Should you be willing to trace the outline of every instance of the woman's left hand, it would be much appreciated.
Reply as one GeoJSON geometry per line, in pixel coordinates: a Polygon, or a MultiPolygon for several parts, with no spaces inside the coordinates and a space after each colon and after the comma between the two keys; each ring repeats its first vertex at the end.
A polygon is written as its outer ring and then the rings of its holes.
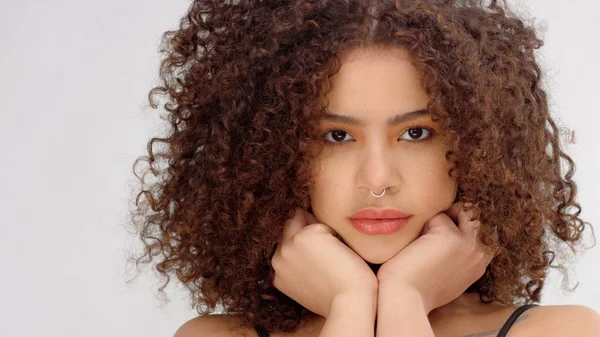
{"type": "Polygon", "coordinates": [[[389,291],[397,293],[406,291],[411,292],[416,292],[422,300],[427,313],[450,302],[459,296],[485,273],[486,268],[493,258],[493,254],[488,253],[477,237],[480,221],[469,221],[471,213],[467,214],[462,208],[463,203],[459,202],[452,205],[448,211],[439,213],[430,219],[424,226],[421,236],[381,266],[378,271],[377,275],[380,291],[389,291]],[[455,221],[459,222],[457,227],[455,221]]]}

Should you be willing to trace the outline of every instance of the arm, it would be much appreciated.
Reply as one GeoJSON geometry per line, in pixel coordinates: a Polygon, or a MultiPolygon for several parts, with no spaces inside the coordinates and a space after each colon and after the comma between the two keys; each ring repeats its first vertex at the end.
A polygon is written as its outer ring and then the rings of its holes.
{"type": "Polygon", "coordinates": [[[346,336],[349,337],[367,337],[374,336],[374,328],[377,305],[377,289],[370,291],[365,291],[341,294],[333,300],[325,323],[318,337],[346,336]]]}
{"type": "Polygon", "coordinates": [[[378,297],[377,320],[377,337],[435,337],[428,319],[428,314],[421,297],[418,293],[414,292],[405,291],[397,286],[390,286],[380,285],[378,297]]]}

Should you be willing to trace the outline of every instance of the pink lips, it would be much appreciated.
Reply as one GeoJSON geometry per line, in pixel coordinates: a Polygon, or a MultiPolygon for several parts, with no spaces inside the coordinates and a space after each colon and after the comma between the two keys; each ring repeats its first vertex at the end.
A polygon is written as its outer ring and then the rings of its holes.
{"type": "Polygon", "coordinates": [[[386,209],[368,208],[357,212],[348,218],[351,222],[356,230],[365,235],[372,235],[391,234],[396,232],[405,227],[412,215],[388,208],[386,209]]]}
{"type": "Polygon", "coordinates": [[[404,213],[394,209],[389,208],[383,209],[371,208],[367,208],[357,212],[348,218],[353,219],[392,219],[407,218],[411,216],[411,214],[404,213]]]}

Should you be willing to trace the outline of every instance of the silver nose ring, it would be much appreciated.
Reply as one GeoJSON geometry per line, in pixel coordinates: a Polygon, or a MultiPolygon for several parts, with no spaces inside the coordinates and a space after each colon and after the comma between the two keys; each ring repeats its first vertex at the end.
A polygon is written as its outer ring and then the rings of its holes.
{"type": "Polygon", "coordinates": [[[385,193],[386,189],[385,187],[383,191],[380,195],[376,195],[371,191],[370,191],[373,196],[374,197],[379,198],[383,196],[385,193]]]}

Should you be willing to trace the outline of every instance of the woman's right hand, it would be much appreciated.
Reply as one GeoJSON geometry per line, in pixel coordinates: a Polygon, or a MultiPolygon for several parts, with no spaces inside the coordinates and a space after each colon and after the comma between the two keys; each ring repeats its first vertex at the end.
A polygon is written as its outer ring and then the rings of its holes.
{"type": "Polygon", "coordinates": [[[337,238],[337,234],[332,228],[319,222],[313,215],[302,209],[298,208],[294,217],[285,223],[282,240],[278,245],[271,262],[275,273],[273,284],[276,288],[309,310],[323,317],[327,317],[334,299],[342,294],[371,295],[377,296],[377,277],[362,258],[337,238]]]}

